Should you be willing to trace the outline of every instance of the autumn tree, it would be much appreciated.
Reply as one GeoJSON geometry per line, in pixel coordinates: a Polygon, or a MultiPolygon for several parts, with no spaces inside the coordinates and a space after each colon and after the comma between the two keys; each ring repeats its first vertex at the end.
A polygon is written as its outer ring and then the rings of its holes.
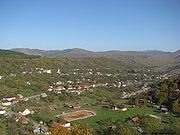
{"type": "Polygon", "coordinates": [[[73,126],[69,129],[60,125],[61,124],[53,124],[50,129],[51,134],[54,135],[93,135],[92,132],[92,130],[85,126],[75,125],[73,126]]]}
{"type": "Polygon", "coordinates": [[[50,127],[50,131],[52,135],[71,135],[70,129],[69,131],[66,127],[64,127],[59,124],[54,124],[50,127]]]}

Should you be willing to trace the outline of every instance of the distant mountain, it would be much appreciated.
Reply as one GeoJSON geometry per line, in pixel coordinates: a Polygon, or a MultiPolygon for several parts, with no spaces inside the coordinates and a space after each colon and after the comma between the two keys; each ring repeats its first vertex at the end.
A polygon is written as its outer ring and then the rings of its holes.
{"type": "Polygon", "coordinates": [[[170,66],[175,63],[178,63],[180,60],[180,50],[173,53],[171,52],[165,52],[156,50],[140,51],[120,51],[116,50],[101,52],[96,52],[90,51],[83,49],[77,48],[61,50],[41,50],[35,49],[21,48],[17,48],[15,49],[11,49],[14,51],[32,55],[38,55],[48,57],[71,57],[75,58],[86,57],[104,57],[113,59],[121,61],[125,63],[134,65],[143,66],[153,67],[166,66],[166,67],[170,66]]]}
{"type": "Polygon", "coordinates": [[[175,52],[174,51],[173,56],[176,60],[177,61],[179,61],[180,63],[180,50],[179,50],[175,52]]]}
{"type": "Polygon", "coordinates": [[[92,52],[84,49],[76,48],[71,49],[59,50],[41,50],[37,49],[21,48],[16,48],[14,49],[10,49],[13,51],[24,53],[30,55],[37,55],[51,57],[59,57],[57,56],[65,57],[63,56],[70,57],[77,57],[88,56],[94,52],[92,52]]]}
{"type": "MultiPolygon", "coordinates": [[[[22,53],[30,55],[37,55],[44,56],[44,55],[46,52],[47,51],[36,49],[22,48],[13,48],[15,49],[10,49],[13,51],[22,53]]],[[[54,52],[53,51],[53,53],[54,53],[54,52]]]]}

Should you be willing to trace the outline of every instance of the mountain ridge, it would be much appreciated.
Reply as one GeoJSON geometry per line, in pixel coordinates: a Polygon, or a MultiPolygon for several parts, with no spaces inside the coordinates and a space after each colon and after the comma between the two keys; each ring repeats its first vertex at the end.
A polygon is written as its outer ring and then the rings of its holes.
{"type": "Polygon", "coordinates": [[[74,48],[59,50],[44,50],[38,49],[22,48],[14,48],[10,49],[10,50],[18,52],[21,52],[26,54],[33,53],[33,54],[39,52],[43,53],[42,55],[44,55],[44,53],[53,52],[56,53],[56,52],[61,53],[65,53],[74,52],[72,51],[79,53],[79,52],[88,53],[116,53],[114,52],[118,53],[116,52],[120,53],[118,52],[134,53],[145,53],[149,54],[148,53],[152,54],[163,53],[167,53],[171,54],[176,53],[180,53],[180,49],[176,51],[172,52],[168,51],[155,50],[151,50],[137,51],[127,51],[115,50],[99,51],[91,51],[86,49],[78,48],[74,48]]]}
{"type": "Polygon", "coordinates": [[[178,50],[174,52],[166,52],[158,50],[154,50],[138,51],[127,51],[113,50],[96,52],[87,50],[86,49],[76,48],[61,50],[41,50],[37,49],[21,48],[15,48],[10,50],[23,53],[30,55],[39,55],[45,57],[50,57],[54,58],[63,57],[70,57],[74,58],[87,57],[105,57],[121,61],[129,64],[133,64],[144,65],[152,67],[157,66],[167,66],[176,63],[180,62],[180,50],[178,50]]]}

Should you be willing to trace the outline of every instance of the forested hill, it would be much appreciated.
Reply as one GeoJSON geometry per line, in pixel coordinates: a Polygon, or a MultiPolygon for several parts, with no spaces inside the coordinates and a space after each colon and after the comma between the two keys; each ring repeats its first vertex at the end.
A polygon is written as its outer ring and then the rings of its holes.
{"type": "Polygon", "coordinates": [[[24,59],[35,58],[39,58],[42,56],[30,55],[29,55],[22,53],[9,50],[4,50],[0,49],[0,57],[11,58],[19,58],[24,59]]]}
{"type": "Polygon", "coordinates": [[[126,78],[126,76],[120,76],[126,74],[130,71],[134,71],[136,69],[140,70],[141,69],[128,64],[123,63],[123,62],[107,58],[102,57],[96,58],[91,57],[81,58],[65,58],[67,57],[59,58],[51,58],[35,56],[31,57],[31,56],[11,51],[7,51],[1,50],[0,53],[0,78],[1,76],[0,83],[0,98],[1,98],[7,95],[14,96],[18,93],[22,94],[27,97],[30,94],[36,94],[43,91],[47,89],[48,86],[53,84],[54,82],[61,81],[67,82],[69,80],[76,82],[78,79],[87,83],[89,79],[93,82],[95,80],[101,82],[109,81],[113,82],[117,81],[118,77],[126,78]]]}
{"type": "Polygon", "coordinates": [[[172,52],[166,52],[153,50],[147,51],[121,51],[117,50],[100,52],[95,52],[83,49],[77,48],[61,50],[43,50],[24,48],[17,48],[15,49],[11,49],[14,51],[32,55],[39,55],[47,57],[55,58],[60,57],[78,58],[87,57],[104,57],[116,60],[121,61],[128,64],[135,65],[151,67],[171,66],[179,62],[180,62],[179,55],[180,57],[180,51],[172,52]]]}

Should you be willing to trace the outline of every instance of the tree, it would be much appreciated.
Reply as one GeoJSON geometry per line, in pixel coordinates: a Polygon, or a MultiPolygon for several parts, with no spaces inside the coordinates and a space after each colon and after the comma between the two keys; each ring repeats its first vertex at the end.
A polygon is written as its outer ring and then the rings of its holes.
{"type": "Polygon", "coordinates": [[[53,124],[50,129],[51,134],[54,135],[71,135],[69,130],[66,128],[58,124],[53,124]]]}
{"type": "Polygon", "coordinates": [[[50,129],[51,134],[54,135],[93,135],[92,132],[92,130],[85,126],[75,125],[70,129],[67,128],[62,126],[59,124],[53,124],[50,129]]]}
{"type": "Polygon", "coordinates": [[[172,109],[175,113],[179,113],[180,115],[180,103],[179,105],[178,101],[174,101],[172,104],[172,109]]]}
{"type": "Polygon", "coordinates": [[[140,121],[140,125],[146,133],[150,133],[151,134],[154,132],[158,132],[164,128],[164,124],[162,123],[161,119],[154,118],[149,116],[145,116],[141,118],[143,119],[140,121]]]}
{"type": "Polygon", "coordinates": [[[114,130],[113,127],[109,134],[112,135],[138,135],[138,134],[137,130],[132,127],[131,125],[127,124],[118,124],[120,125],[115,125],[115,126],[114,130]]]}
{"type": "Polygon", "coordinates": [[[93,135],[92,133],[92,129],[91,131],[88,127],[84,126],[85,127],[78,125],[74,125],[71,130],[71,135],[93,135]]]}

